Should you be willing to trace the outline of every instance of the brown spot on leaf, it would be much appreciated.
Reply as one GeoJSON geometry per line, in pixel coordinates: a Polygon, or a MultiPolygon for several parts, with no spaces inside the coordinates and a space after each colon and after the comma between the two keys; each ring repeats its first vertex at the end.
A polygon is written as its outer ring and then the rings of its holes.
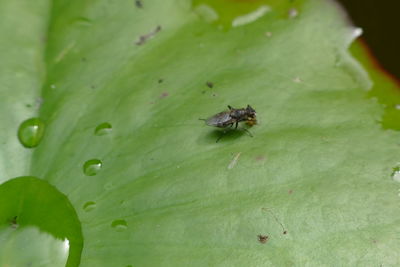
{"type": "Polygon", "coordinates": [[[160,96],[160,98],[164,98],[169,96],[169,93],[167,92],[163,92],[160,96]]]}
{"type": "Polygon", "coordinates": [[[266,159],[265,156],[261,155],[259,155],[254,159],[257,161],[264,161],[266,159]]]}
{"type": "Polygon", "coordinates": [[[256,237],[258,237],[258,241],[263,244],[267,243],[267,242],[269,238],[270,237],[266,235],[262,235],[260,234],[256,237]]]}

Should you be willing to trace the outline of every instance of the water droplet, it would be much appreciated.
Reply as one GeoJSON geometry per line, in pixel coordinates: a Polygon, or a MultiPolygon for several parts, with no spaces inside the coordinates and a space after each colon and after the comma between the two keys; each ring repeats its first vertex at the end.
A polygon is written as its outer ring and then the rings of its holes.
{"type": "Polygon", "coordinates": [[[83,206],[83,209],[87,212],[88,212],[96,208],[96,203],[92,201],[90,201],[86,202],[83,206]]]}
{"type": "Polygon", "coordinates": [[[83,166],[83,170],[85,175],[89,176],[93,176],[97,174],[101,169],[102,167],[102,163],[100,160],[96,159],[92,159],[87,161],[86,161],[83,166]]]}
{"type": "Polygon", "coordinates": [[[392,177],[394,181],[399,182],[400,182],[400,168],[399,166],[394,168],[393,167],[392,177]]]}
{"type": "Polygon", "coordinates": [[[112,125],[110,123],[106,122],[99,124],[95,129],[94,133],[96,134],[94,135],[100,136],[105,135],[111,132],[112,130],[112,125]]]}
{"type": "Polygon", "coordinates": [[[55,89],[57,87],[55,86],[57,85],[53,84],[49,86],[52,88],[50,89],[55,89]]]}
{"type": "Polygon", "coordinates": [[[111,225],[116,231],[121,232],[126,230],[127,228],[127,222],[124,220],[114,220],[111,225]]]}
{"type": "Polygon", "coordinates": [[[41,119],[37,118],[31,118],[22,122],[18,130],[18,136],[19,140],[24,147],[29,148],[33,148],[38,146],[43,137],[45,128],[45,124],[44,123],[41,119]]]}
{"type": "Polygon", "coordinates": [[[52,185],[45,180],[34,177],[19,177],[9,180],[0,185],[0,198],[1,208],[8,212],[1,214],[2,219],[0,230],[0,266],[50,266],[54,267],[59,266],[78,266],[80,261],[82,249],[84,243],[81,228],[81,223],[73,206],[66,195],[60,192],[52,185]],[[20,252],[23,251],[23,255],[15,252],[20,252]],[[27,240],[29,240],[29,246],[27,246],[27,240]]]}

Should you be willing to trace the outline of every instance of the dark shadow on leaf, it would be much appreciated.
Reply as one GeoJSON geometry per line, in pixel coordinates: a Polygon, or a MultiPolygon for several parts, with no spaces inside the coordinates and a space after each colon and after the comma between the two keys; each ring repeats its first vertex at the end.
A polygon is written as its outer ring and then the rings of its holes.
{"type": "Polygon", "coordinates": [[[251,137],[244,130],[240,129],[230,129],[220,130],[217,129],[210,131],[207,136],[207,141],[211,143],[224,143],[222,142],[232,141],[236,139],[238,139],[243,135],[247,135],[250,139],[251,137]]]}

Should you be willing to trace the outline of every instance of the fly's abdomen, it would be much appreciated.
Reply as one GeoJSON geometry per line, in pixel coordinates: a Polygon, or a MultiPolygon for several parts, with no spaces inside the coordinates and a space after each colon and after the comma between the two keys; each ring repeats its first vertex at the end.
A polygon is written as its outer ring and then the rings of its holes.
{"type": "Polygon", "coordinates": [[[207,119],[205,122],[207,125],[217,127],[223,128],[227,126],[232,123],[231,121],[232,119],[229,113],[230,112],[221,112],[207,119]]]}

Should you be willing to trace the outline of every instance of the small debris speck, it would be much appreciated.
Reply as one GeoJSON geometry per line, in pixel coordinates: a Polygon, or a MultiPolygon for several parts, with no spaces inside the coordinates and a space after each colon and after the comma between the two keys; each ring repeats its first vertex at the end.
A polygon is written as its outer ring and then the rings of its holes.
{"type": "Polygon", "coordinates": [[[301,83],[303,80],[299,77],[295,77],[293,80],[293,82],[297,83],[301,83]]]}
{"type": "Polygon", "coordinates": [[[241,152],[240,152],[238,153],[237,153],[228,166],[228,169],[231,169],[236,165],[239,158],[241,154],[241,152]]]}
{"type": "Polygon", "coordinates": [[[55,86],[57,85],[53,84],[49,86],[52,88],[50,89],[55,89],[57,87],[55,86]]]}
{"type": "Polygon", "coordinates": [[[284,235],[288,233],[287,232],[286,230],[284,231],[283,232],[284,235]]]}
{"type": "Polygon", "coordinates": [[[168,92],[163,92],[160,96],[160,98],[164,98],[170,95],[169,94],[168,92]]]}
{"type": "Polygon", "coordinates": [[[158,83],[162,83],[163,81],[164,80],[160,78],[158,81],[158,83]]]}
{"type": "Polygon", "coordinates": [[[266,32],[265,35],[267,37],[272,37],[272,32],[266,32]]]}
{"type": "Polygon", "coordinates": [[[18,228],[19,224],[18,226],[17,220],[17,216],[15,216],[10,220],[10,224],[11,228],[15,229],[18,228]]]}
{"type": "Polygon", "coordinates": [[[143,4],[141,0],[135,0],[135,3],[136,7],[141,8],[143,8],[143,4]]]}
{"type": "Polygon", "coordinates": [[[291,8],[288,13],[289,17],[290,18],[294,18],[298,16],[298,10],[294,8],[291,8]]]}
{"type": "Polygon", "coordinates": [[[38,97],[37,99],[36,97],[35,103],[35,107],[36,109],[40,109],[40,108],[42,105],[44,101],[44,99],[40,97],[38,97]]]}
{"type": "Polygon", "coordinates": [[[293,190],[289,190],[288,193],[288,194],[292,194],[293,192],[293,190]]]}
{"type": "Polygon", "coordinates": [[[259,234],[257,237],[258,237],[258,241],[263,244],[264,244],[268,241],[269,237],[270,236],[264,235],[259,234]]]}
{"type": "Polygon", "coordinates": [[[145,43],[150,39],[154,37],[160,30],[161,32],[161,26],[157,26],[153,31],[147,34],[140,36],[138,41],[134,43],[139,46],[144,44],[145,43]]]}
{"type": "Polygon", "coordinates": [[[212,82],[208,81],[207,80],[206,84],[209,88],[213,88],[214,86],[214,84],[212,82]]]}
{"type": "Polygon", "coordinates": [[[257,161],[261,161],[265,160],[265,156],[260,155],[255,158],[256,160],[257,161]]]}

